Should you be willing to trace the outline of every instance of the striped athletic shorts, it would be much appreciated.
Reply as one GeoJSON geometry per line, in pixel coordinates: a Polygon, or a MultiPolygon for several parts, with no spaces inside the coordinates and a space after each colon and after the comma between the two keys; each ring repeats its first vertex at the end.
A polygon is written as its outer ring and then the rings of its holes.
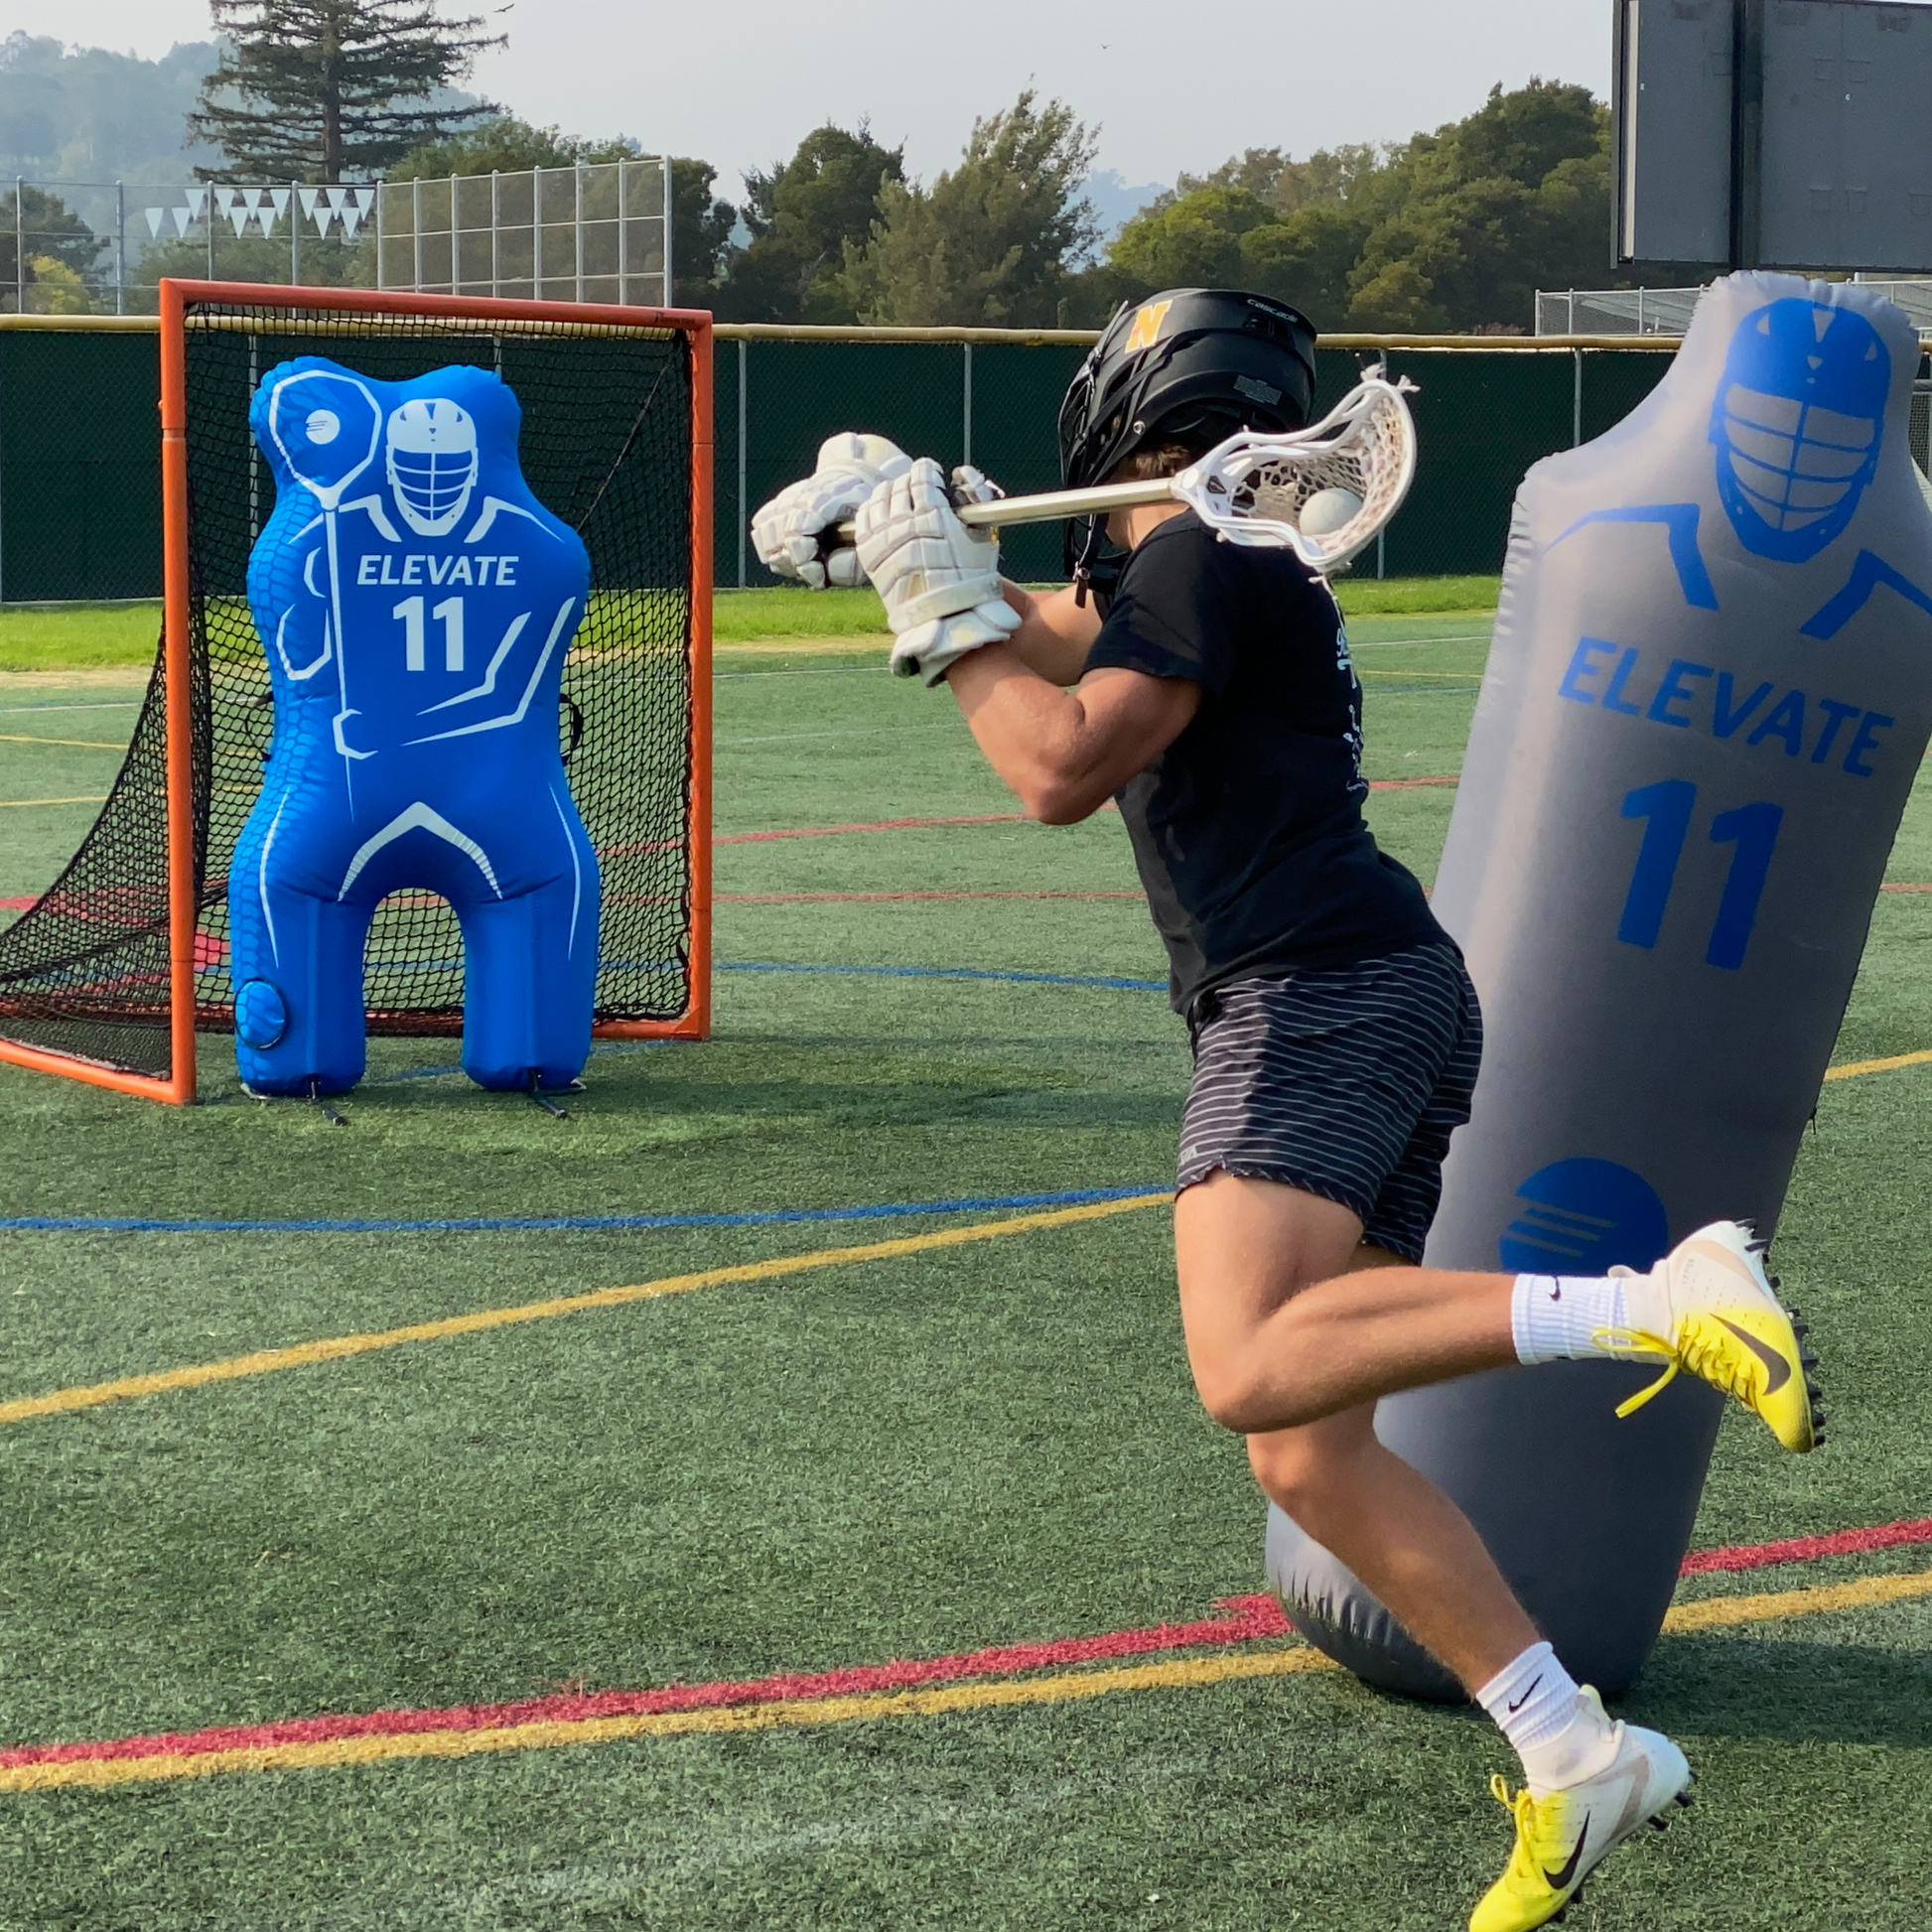
{"type": "Polygon", "coordinates": [[[1482,1048],[1479,1004],[1459,955],[1449,945],[1432,944],[1340,968],[1235,981],[1202,998],[1189,1021],[1195,1068],[1183,1119],[1176,1184],[1182,1190],[1216,1172],[1282,1182],[1343,1205],[1362,1220],[1364,1240],[1418,1262],[1441,1197],[1441,1168],[1453,1130],[1467,1121],[1482,1048]]]}

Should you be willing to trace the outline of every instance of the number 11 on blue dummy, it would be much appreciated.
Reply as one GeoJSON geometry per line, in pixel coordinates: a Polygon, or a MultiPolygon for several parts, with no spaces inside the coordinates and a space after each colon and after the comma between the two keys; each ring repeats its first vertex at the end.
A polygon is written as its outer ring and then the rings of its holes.
{"type": "MultiPolygon", "coordinates": [[[[1698,786],[1677,778],[1634,789],[1622,799],[1621,817],[1646,823],[1617,932],[1619,941],[1648,949],[1656,946],[1696,805],[1698,786]]],[[[1708,964],[1732,971],[1742,965],[1781,826],[1783,808],[1761,801],[1719,813],[1711,823],[1710,841],[1734,847],[1705,957],[1708,964]]]]}

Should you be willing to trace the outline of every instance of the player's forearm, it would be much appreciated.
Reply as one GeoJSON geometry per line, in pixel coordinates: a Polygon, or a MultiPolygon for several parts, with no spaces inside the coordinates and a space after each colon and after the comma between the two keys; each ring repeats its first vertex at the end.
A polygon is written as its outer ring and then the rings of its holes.
{"type": "Polygon", "coordinates": [[[1037,596],[1003,578],[1000,589],[1005,602],[1022,617],[1022,627],[1008,641],[1008,647],[1033,672],[1053,684],[1066,688],[1078,682],[1084,670],[1086,657],[1099,628],[1099,619],[1091,601],[1076,607],[1066,592],[1037,596]]]}

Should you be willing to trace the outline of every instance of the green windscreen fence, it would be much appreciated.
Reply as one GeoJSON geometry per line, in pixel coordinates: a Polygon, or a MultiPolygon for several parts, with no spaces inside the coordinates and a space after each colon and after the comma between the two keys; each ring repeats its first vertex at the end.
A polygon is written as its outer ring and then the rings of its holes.
{"type": "MultiPolygon", "coordinates": [[[[1059,399],[1085,351],[1078,343],[1000,340],[898,342],[759,337],[716,344],[715,560],[719,586],[769,584],[745,538],[751,511],[810,468],[824,437],[851,428],[878,432],[948,467],[969,459],[1015,494],[1058,486],[1055,428],[1059,399]]],[[[158,597],[161,584],[157,336],[84,329],[0,330],[0,601],[9,603],[158,597]]],[[[1604,432],[1646,395],[1669,364],[1667,351],[1538,347],[1390,348],[1389,372],[1412,379],[1422,456],[1414,490],[1378,549],[1359,560],[1356,571],[1401,576],[1495,572],[1502,562],[1512,498],[1524,473],[1539,458],[1604,432]]],[[[1060,525],[1014,526],[1004,534],[1004,568],[1021,581],[1053,581],[1061,575],[1060,525]]],[[[1320,352],[1318,403],[1324,407],[1342,395],[1376,351],[1326,346],[1320,352]]]]}

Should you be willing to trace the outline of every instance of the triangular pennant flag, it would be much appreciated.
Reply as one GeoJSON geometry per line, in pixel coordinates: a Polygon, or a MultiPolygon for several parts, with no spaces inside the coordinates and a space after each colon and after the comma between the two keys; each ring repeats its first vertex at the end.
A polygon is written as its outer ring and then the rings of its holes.
{"type": "Polygon", "coordinates": [[[235,235],[240,236],[252,217],[252,210],[244,205],[231,205],[226,211],[235,235]]]}
{"type": "Polygon", "coordinates": [[[265,190],[276,217],[280,216],[287,210],[291,198],[291,191],[285,188],[265,190]]]}
{"type": "Polygon", "coordinates": [[[144,210],[152,238],[158,240],[163,223],[168,219],[168,211],[165,207],[151,207],[144,210]]]}
{"type": "Polygon", "coordinates": [[[317,204],[319,191],[312,189],[301,189],[297,191],[301,209],[304,215],[313,214],[317,204]]]}
{"type": "Polygon", "coordinates": [[[341,210],[341,217],[346,234],[352,238],[356,233],[361,221],[364,217],[362,209],[351,203],[341,210]]]}
{"type": "Polygon", "coordinates": [[[200,218],[207,208],[210,192],[205,188],[187,190],[186,202],[191,221],[200,218]]]}

